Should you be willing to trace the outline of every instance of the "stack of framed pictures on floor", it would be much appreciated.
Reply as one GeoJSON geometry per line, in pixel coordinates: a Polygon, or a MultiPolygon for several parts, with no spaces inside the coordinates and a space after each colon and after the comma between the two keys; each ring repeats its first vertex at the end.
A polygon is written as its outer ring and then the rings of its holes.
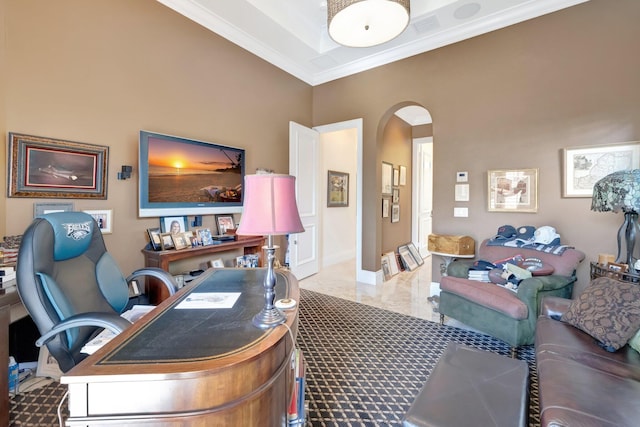
{"type": "Polygon", "coordinates": [[[412,271],[424,264],[424,260],[413,243],[409,242],[409,243],[399,246],[397,252],[389,252],[382,255],[381,264],[384,280],[385,281],[390,279],[401,271],[412,271]]]}

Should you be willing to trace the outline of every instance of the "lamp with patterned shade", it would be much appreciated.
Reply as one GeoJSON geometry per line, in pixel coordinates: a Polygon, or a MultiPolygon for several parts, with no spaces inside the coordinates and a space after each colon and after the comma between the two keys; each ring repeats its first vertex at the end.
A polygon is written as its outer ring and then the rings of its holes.
{"type": "Polygon", "coordinates": [[[638,227],[638,215],[640,211],[640,169],[618,171],[610,174],[601,179],[594,185],[591,210],[603,212],[617,212],[622,211],[624,215],[624,221],[617,234],[618,252],[615,263],[626,263],[630,269],[634,268],[634,260],[633,255],[638,227]],[[624,238],[626,253],[622,252],[622,242],[624,238]]]}
{"type": "Polygon", "coordinates": [[[290,175],[272,174],[246,175],[244,185],[244,202],[242,218],[236,234],[241,235],[267,235],[267,246],[263,247],[267,255],[267,269],[265,273],[264,286],[265,306],[253,319],[253,324],[259,328],[266,329],[279,325],[287,319],[274,305],[276,279],[274,269],[275,253],[276,247],[273,243],[273,236],[304,232],[304,228],[299,215],[295,195],[295,177],[290,175]]]}

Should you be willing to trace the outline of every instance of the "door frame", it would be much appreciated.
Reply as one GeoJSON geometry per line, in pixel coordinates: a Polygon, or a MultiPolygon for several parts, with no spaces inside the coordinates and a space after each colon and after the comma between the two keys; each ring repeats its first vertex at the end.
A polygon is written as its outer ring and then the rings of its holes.
{"type": "Polygon", "coordinates": [[[362,269],[362,255],[363,221],[362,217],[363,207],[363,179],[362,175],[363,167],[363,119],[359,118],[346,121],[317,126],[312,128],[320,133],[326,133],[350,129],[355,129],[357,137],[357,161],[356,184],[356,280],[363,283],[376,285],[376,272],[365,270],[362,269]]]}

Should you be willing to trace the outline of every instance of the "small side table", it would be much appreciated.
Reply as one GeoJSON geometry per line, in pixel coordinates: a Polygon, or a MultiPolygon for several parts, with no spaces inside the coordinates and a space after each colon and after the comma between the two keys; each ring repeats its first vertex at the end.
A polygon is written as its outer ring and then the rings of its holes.
{"type": "Polygon", "coordinates": [[[431,254],[440,256],[444,260],[444,264],[441,264],[441,275],[446,277],[447,273],[448,267],[455,259],[460,258],[474,258],[475,254],[464,255],[436,252],[431,251],[431,254]]]}

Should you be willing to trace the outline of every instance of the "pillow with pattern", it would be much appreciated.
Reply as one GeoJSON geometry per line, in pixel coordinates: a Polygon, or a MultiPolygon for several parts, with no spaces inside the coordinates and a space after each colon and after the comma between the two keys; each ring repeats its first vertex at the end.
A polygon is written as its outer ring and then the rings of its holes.
{"type": "Polygon", "coordinates": [[[606,277],[602,277],[593,280],[584,292],[575,300],[571,304],[568,310],[562,315],[561,320],[587,333],[597,340],[604,349],[611,352],[615,351],[624,346],[640,328],[640,285],[619,281],[606,277]]]}

